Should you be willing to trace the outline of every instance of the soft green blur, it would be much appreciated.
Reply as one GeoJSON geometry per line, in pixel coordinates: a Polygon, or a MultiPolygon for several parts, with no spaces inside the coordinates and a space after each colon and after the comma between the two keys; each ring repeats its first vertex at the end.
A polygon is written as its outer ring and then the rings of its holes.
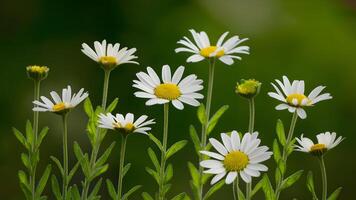
{"type": "MultiPolygon", "coordinates": [[[[81,53],[81,43],[85,42],[92,46],[93,41],[105,39],[109,42],[118,42],[125,46],[137,48],[140,65],[122,65],[112,73],[109,91],[109,99],[120,98],[118,112],[132,112],[137,115],[146,114],[156,119],[157,123],[152,130],[155,135],[161,137],[163,106],[145,107],[143,99],[138,99],[133,96],[134,90],[131,86],[136,72],[151,66],[158,70],[164,63],[175,67],[182,65],[186,66],[186,74],[195,73],[202,79],[207,80],[207,62],[191,64],[185,62],[188,54],[176,54],[173,49],[179,46],[175,43],[184,36],[190,36],[188,29],[206,30],[213,42],[225,31],[251,39],[245,43],[251,47],[251,54],[242,56],[243,60],[229,67],[219,62],[217,66],[215,87],[213,97],[213,111],[225,104],[231,105],[212,135],[217,138],[220,132],[233,130],[246,131],[248,126],[248,102],[235,94],[234,89],[236,82],[241,79],[255,78],[263,83],[260,95],[256,98],[256,128],[259,132],[264,144],[271,146],[275,133],[274,129],[276,121],[280,117],[288,128],[292,115],[286,111],[275,111],[274,107],[279,103],[265,95],[272,90],[270,82],[286,74],[292,79],[302,79],[306,81],[306,92],[319,85],[325,85],[334,98],[329,101],[322,102],[307,110],[308,118],[297,122],[296,135],[304,134],[313,138],[318,132],[333,131],[348,138],[328,154],[326,160],[330,193],[339,186],[344,186],[340,199],[351,199],[354,195],[354,187],[356,163],[354,158],[356,108],[355,104],[356,66],[356,7],[353,1],[300,0],[296,1],[282,0],[214,0],[129,0],[125,1],[113,0],[104,1],[64,0],[60,1],[40,0],[8,0],[0,2],[0,57],[1,63],[0,84],[1,97],[0,152],[0,199],[9,200],[24,199],[18,185],[17,171],[23,168],[20,161],[20,153],[23,149],[12,134],[11,127],[16,127],[23,131],[26,119],[32,120],[31,102],[33,97],[33,83],[26,77],[25,66],[34,64],[50,66],[50,74],[42,85],[41,95],[48,95],[51,90],[58,91],[69,83],[76,91],[82,87],[89,91],[92,101],[100,105],[102,87],[103,73],[96,63],[81,53]]],[[[147,146],[154,146],[147,137],[139,134],[129,137],[126,163],[130,162],[134,165],[124,180],[124,191],[136,184],[145,185],[133,199],[142,199],[139,195],[142,191],[152,192],[157,188],[153,180],[144,170],[145,166],[151,164],[146,153],[147,146]]],[[[61,156],[61,125],[59,117],[49,113],[42,113],[40,117],[40,127],[49,126],[51,130],[41,149],[40,172],[51,155],[61,156]]],[[[171,110],[169,143],[183,139],[189,139],[188,128],[192,123],[199,127],[194,108],[187,106],[183,111],[171,110]]],[[[176,194],[182,191],[190,192],[188,171],[186,165],[187,161],[197,162],[191,145],[177,154],[173,161],[175,169],[173,182],[174,186],[170,194],[176,194]]],[[[89,151],[89,142],[85,132],[86,118],[81,105],[70,116],[70,143],[77,141],[89,151]]],[[[320,174],[317,161],[309,155],[297,152],[289,158],[289,173],[298,169],[313,170],[318,191],[321,187],[320,174]]],[[[292,188],[285,190],[281,199],[310,199],[304,177],[292,188]]],[[[111,178],[116,184],[119,154],[119,144],[110,158],[111,167],[105,176],[111,178]]],[[[225,186],[211,199],[232,199],[231,186],[225,186]]],[[[105,140],[105,145],[121,137],[111,132],[105,140]]],[[[268,163],[273,178],[274,163],[271,159],[268,163]]],[[[71,151],[71,164],[76,162],[71,151]]],[[[261,191],[256,199],[263,199],[261,191]]],[[[81,174],[74,179],[79,183],[81,174]]],[[[107,194],[105,186],[102,194],[107,194]]],[[[54,172],[58,172],[54,166],[54,172]]]]}

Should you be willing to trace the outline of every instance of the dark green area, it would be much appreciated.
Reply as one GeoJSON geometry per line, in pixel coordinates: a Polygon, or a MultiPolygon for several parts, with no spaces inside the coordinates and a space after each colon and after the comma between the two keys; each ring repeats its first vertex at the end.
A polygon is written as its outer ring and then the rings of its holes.
{"type": "MultiPolygon", "coordinates": [[[[189,36],[188,29],[206,30],[214,43],[225,30],[251,39],[247,43],[251,48],[251,55],[243,56],[243,60],[229,67],[218,62],[213,102],[213,111],[228,103],[230,108],[223,117],[212,135],[218,138],[218,133],[231,130],[246,131],[248,126],[248,102],[234,93],[235,82],[243,78],[255,78],[263,83],[261,93],[256,100],[256,128],[259,132],[264,144],[272,146],[276,120],[280,117],[288,128],[291,116],[287,111],[278,112],[273,109],[278,102],[268,97],[267,92],[273,89],[268,82],[287,74],[291,79],[305,79],[307,92],[320,84],[328,86],[326,90],[332,94],[335,99],[323,102],[307,110],[308,118],[297,122],[296,136],[302,133],[310,137],[325,131],[334,131],[347,138],[342,144],[329,153],[326,158],[330,193],[339,186],[344,186],[340,199],[347,199],[353,196],[356,162],[354,156],[356,108],[355,104],[356,66],[356,6],[354,1],[311,1],[305,0],[293,1],[283,0],[253,1],[231,0],[132,0],[124,1],[112,0],[102,1],[64,0],[60,1],[48,0],[7,0],[0,2],[0,58],[1,62],[0,85],[1,96],[0,155],[0,199],[9,200],[23,199],[18,183],[17,170],[22,168],[19,155],[23,150],[11,132],[13,125],[23,131],[26,119],[32,119],[31,103],[33,92],[32,82],[26,78],[25,67],[32,64],[45,65],[51,68],[48,79],[44,81],[40,95],[48,95],[51,90],[59,90],[69,84],[77,90],[83,87],[89,91],[92,101],[99,105],[101,96],[103,72],[94,62],[80,52],[81,43],[85,42],[92,45],[92,41],[106,39],[110,42],[118,42],[125,46],[137,48],[140,65],[122,65],[112,73],[109,94],[109,100],[119,97],[118,111],[124,113],[147,114],[157,119],[158,124],[153,127],[153,134],[161,137],[163,106],[146,107],[143,100],[134,97],[131,85],[136,73],[149,65],[158,70],[164,63],[175,67],[182,65],[186,66],[186,74],[195,73],[203,79],[207,81],[207,63],[189,64],[185,62],[188,54],[175,54],[176,42],[184,35],[189,36]]],[[[144,167],[150,163],[145,149],[154,144],[147,137],[138,134],[128,138],[127,161],[132,163],[133,167],[125,178],[124,191],[136,184],[144,184],[144,191],[152,192],[157,188],[150,176],[145,172],[144,167]]],[[[59,117],[49,113],[42,113],[40,117],[40,128],[47,125],[51,128],[42,148],[40,169],[42,171],[50,155],[61,156],[61,122],[59,117]]],[[[189,127],[191,123],[198,124],[195,113],[197,109],[187,106],[182,112],[172,109],[170,125],[169,143],[189,138],[189,127]]],[[[189,191],[187,161],[197,162],[191,142],[189,147],[178,153],[173,161],[175,169],[173,193],[189,191]]],[[[85,149],[89,148],[89,141],[85,133],[86,116],[81,106],[70,115],[70,144],[77,140],[85,149]]],[[[308,155],[296,152],[289,159],[289,172],[299,169],[314,170],[316,186],[319,195],[321,187],[320,174],[317,161],[308,155]]],[[[306,174],[300,180],[293,188],[285,189],[281,199],[311,199],[305,184],[306,174]]],[[[116,183],[117,177],[119,152],[117,144],[111,158],[111,167],[106,175],[116,183]]],[[[213,199],[231,199],[231,187],[225,186],[213,199]]],[[[104,145],[121,138],[110,131],[104,145]]],[[[271,169],[275,167],[272,158],[268,163],[271,169]]],[[[71,150],[71,164],[76,160],[71,150]]],[[[80,175],[74,178],[80,181],[80,175]]]]}

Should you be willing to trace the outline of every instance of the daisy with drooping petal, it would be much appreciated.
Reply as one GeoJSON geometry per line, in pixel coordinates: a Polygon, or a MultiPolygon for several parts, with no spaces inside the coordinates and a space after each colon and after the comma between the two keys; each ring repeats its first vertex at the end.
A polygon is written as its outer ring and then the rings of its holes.
{"type": "Polygon", "coordinates": [[[126,116],[119,114],[115,116],[110,113],[105,114],[101,113],[98,120],[99,126],[102,128],[115,130],[121,133],[122,137],[120,152],[120,158],[119,171],[118,184],[117,199],[122,199],[122,192],[124,167],[125,159],[126,145],[128,136],[132,133],[141,133],[147,135],[147,131],[152,129],[147,125],[155,124],[154,119],[147,120],[148,116],[144,115],[140,116],[135,122],[133,113],[127,113],[126,116]]]}
{"type": "Polygon", "coordinates": [[[83,88],[79,90],[79,92],[72,95],[72,91],[71,86],[68,85],[67,88],[62,89],[62,97],[60,97],[58,93],[54,91],[50,92],[51,98],[52,96],[53,101],[49,100],[47,97],[43,96],[40,97],[42,101],[43,102],[37,101],[32,102],[36,105],[33,109],[33,111],[45,112],[49,112],[60,113],[68,111],[73,108],[77,106],[80,103],[86,98],[88,97],[88,93],[84,92],[83,88]]]}
{"type": "Polygon", "coordinates": [[[184,107],[183,103],[185,103],[194,106],[198,106],[201,104],[195,99],[202,99],[204,96],[197,92],[203,89],[202,83],[204,82],[200,79],[197,79],[197,76],[193,74],[186,77],[182,79],[183,73],[185,68],[182,66],[178,67],[172,77],[170,68],[168,65],[164,65],[162,69],[162,82],[156,73],[151,67],[147,67],[147,73],[143,72],[136,73],[136,75],[139,80],[134,80],[133,87],[143,90],[133,93],[136,97],[149,99],[146,103],[147,106],[158,104],[165,104],[171,102],[178,109],[182,110],[184,107]]]}
{"type": "Polygon", "coordinates": [[[281,80],[276,80],[277,84],[279,85],[280,89],[273,83],[271,83],[274,88],[276,92],[270,92],[267,94],[271,97],[283,102],[283,103],[276,106],[276,110],[281,110],[288,109],[288,111],[292,113],[296,112],[301,119],[304,119],[308,116],[303,108],[304,107],[312,106],[321,101],[332,99],[332,96],[328,93],[320,94],[325,87],[326,86],[317,86],[307,97],[304,93],[305,88],[304,81],[300,80],[295,80],[291,83],[287,77],[283,75],[283,84],[281,80]]]}
{"type": "Polygon", "coordinates": [[[155,124],[154,119],[148,120],[147,121],[148,116],[144,115],[140,116],[135,122],[134,119],[134,115],[131,113],[127,113],[125,117],[121,114],[116,114],[116,116],[110,113],[105,114],[101,113],[99,116],[99,127],[107,129],[118,130],[118,131],[126,134],[135,133],[139,133],[146,134],[147,136],[147,131],[151,130],[151,128],[147,125],[155,124]]]}
{"type": "Polygon", "coordinates": [[[296,151],[299,151],[309,153],[317,157],[320,165],[322,181],[322,200],[326,200],[328,195],[327,192],[327,177],[326,168],[324,160],[324,156],[326,152],[337,146],[339,144],[345,139],[341,136],[337,137],[335,132],[329,133],[331,132],[324,132],[326,133],[321,133],[316,136],[317,138],[318,143],[314,144],[312,140],[301,135],[301,137],[296,139],[299,144],[300,145],[296,145],[296,151]]]}
{"type": "Polygon", "coordinates": [[[237,46],[248,39],[247,38],[241,39],[237,36],[234,36],[224,42],[225,37],[227,36],[229,32],[226,32],[220,36],[219,40],[217,41],[216,45],[211,45],[209,38],[206,32],[202,31],[199,33],[192,29],[188,31],[190,31],[193,37],[195,44],[189,38],[185,37],[177,42],[185,47],[180,47],[175,49],[175,53],[182,52],[188,52],[194,54],[188,58],[186,62],[198,62],[203,60],[207,58],[218,58],[222,62],[228,65],[232,65],[235,59],[241,60],[241,57],[235,54],[249,54],[249,46],[237,46]]]}
{"type": "Polygon", "coordinates": [[[113,44],[109,43],[107,44],[106,40],[103,40],[102,43],[95,41],[94,44],[95,51],[91,48],[85,43],[82,44],[82,48],[81,51],[90,58],[95,61],[99,63],[103,66],[103,68],[107,70],[111,70],[118,66],[122,64],[127,63],[140,64],[137,62],[132,60],[137,58],[138,57],[133,54],[136,52],[136,48],[133,48],[129,49],[126,47],[124,47],[120,49],[120,44],[118,43],[113,44]]]}
{"type": "Polygon", "coordinates": [[[301,137],[296,139],[300,145],[296,145],[296,151],[299,151],[313,154],[314,155],[321,155],[335,147],[341,142],[345,139],[341,136],[337,137],[335,132],[329,133],[331,132],[324,132],[326,133],[321,133],[316,136],[317,138],[318,143],[314,144],[312,140],[301,135],[301,137]]]}
{"type": "Polygon", "coordinates": [[[211,184],[214,184],[226,176],[225,180],[226,184],[230,184],[240,175],[243,180],[247,183],[251,182],[252,177],[260,177],[260,171],[266,171],[269,169],[264,165],[260,163],[270,158],[273,152],[269,152],[267,146],[259,146],[261,141],[257,138],[258,136],[258,132],[254,132],[253,134],[247,133],[241,139],[239,135],[236,131],[232,131],[231,137],[224,133],[221,134],[223,144],[217,140],[213,138],[209,139],[212,146],[216,149],[218,153],[207,151],[201,151],[199,152],[214,159],[205,160],[200,162],[200,165],[205,168],[209,168],[203,173],[213,174],[215,175],[211,181],[211,184]]]}

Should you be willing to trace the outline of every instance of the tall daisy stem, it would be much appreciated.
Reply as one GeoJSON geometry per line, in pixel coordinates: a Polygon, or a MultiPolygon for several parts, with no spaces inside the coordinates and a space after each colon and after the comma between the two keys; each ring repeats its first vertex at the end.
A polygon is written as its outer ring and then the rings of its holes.
{"type": "MultiPolygon", "coordinates": [[[[38,131],[39,117],[39,113],[38,111],[34,111],[33,124],[33,131],[34,135],[32,147],[31,149],[33,153],[36,151],[36,147],[38,138],[38,131]]],[[[32,192],[32,200],[35,200],[36,198],[36,174],[37,162],[35,162],[33,168],[32,167],[32,172],[30,175],[30,181],[32,192]]],[[[35,80],[34,83],[34,101],[39,100],[40,90],[40,82],[39,80],[35,80]]]]}
{"type": "MultiPolygon", "coordinates": [[[[102,137],[100,134],[100,130],[98,127],[96,130],[96,135],[97,135],[96,139],[96,143],[93,146],[92,152],[91,153],[90,164],[90,168],[93,169],[96,161],[97,160],[97,156],[100,148],[102,137]]],[[[110,70],[104,70],[104,82],[103,86],[102,105],[102,109],[105,110],[106,108],[108,92],[110,76],[110,70]]],[[[88,195],[89,190],[91,181],[86,178],[85,182],[84,180],[84,185],[82,195],[82,200],[86,200],[88,195]]]]}
{"type": "Polygon", "coordinates": [[[121,200],[122,196],[122,189],[123,175],[123,171],[125,160],[125,153],[126,149],[127,137],[126,135],[122,135],[122,139],[120,153],[120,159],[119,170],[118,187],[117,192],[118,190],[117,196],[117,200],[121,200]]]}
{"type": "Polygon", "coordinates": [[[63,176],[62,182],[63,180],[63,189],[62,193],[63,199],[67,199],[68,181],[68,123],[67,121],[68,117],[68,113],[64,113],[62,116],[63,124],[63,167],[64,171],[63,176]]]}
{"type": "MultiPolygon", "coordinates": [[[[208,122],[210,117],[210,113],[212,97],[213,88],[215,65],[215,59],[213,58],[209,60],[209,70],[208,87],[206,105],[206,118],[207,122],[203,125],[202,124],[201,144],[201,149],[205,149],[207,141],[207,136],[208,122]]],[[[202,200],[203,198],[203,169],[200,165],[199,167],[200,186],[199,195],[199,199],[202,200]]],[[[199,157],[199,162],[201,162],[203,158],[201,154],[199,157]]]]}
{"type": "MultiPolygon", "coordinates": [[[[285,164],[287,161],[288,153],[288,149],[290,145],[290,143],[292,139],[295,127],[298,117],[297,111],[295,111],[292,118],[290,127],[287,138],[285,146],[283,148],[282,160],[285,164]]],[[[281,185],[284,178],[284,177],[282,174],[281,177],[277,184],[276,191],[276,199],[278,200],[280,195],[281,189],[281,185]]]]}
{"type": "Polygon", "coordinates": [[[233,194],[234,200],[239,200],[239,178],[238,175],[233,183],[233,194]]]}
{"type": "Polygon", "coordinates": [[[165,193],[164,189],[165,179],[165,173],[166,155],[167,146],[168,134],[168,129],[169,111],[169,103],[165,103],[167,104],[164,104],[164,120],[163,139],[163,144],[161,156],[160,176],[159,187],[159,200],[165,200],[165,193]]]}
{"type": "Polygon", "coordinates": [[[321,170],[322,178],[322,184],[323,188],[322,193],[322,200],[326,200],[327,198],[327,178],[326,169],[324,161],[324,157],[322,156],[320,156],[319,161],[321,170]]]}
{"type": "MultiPolygon", "coordinates": [[[[254,129],[255,113],[255,107],[254,98],[250,98],[252,99],[249,99],[249,127],[248,131],[251,135],[253,133],[254,129]]],[[[251,182],[246,184],[246,200],[250,200],[251,198],[252,184],[252,180],[251,182]]]]}

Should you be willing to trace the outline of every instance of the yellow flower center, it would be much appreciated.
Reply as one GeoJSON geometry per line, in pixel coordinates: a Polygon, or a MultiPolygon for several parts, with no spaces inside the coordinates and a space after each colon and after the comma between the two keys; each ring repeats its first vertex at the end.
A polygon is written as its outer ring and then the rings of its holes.
{"type": "Polygon", "coordinates": [[[225,157],[225,158],[223,162],[225,168],[229,171],[240,171],[244,169],[247,165],[249,161],[249,160],[248,156],[244,153],[240,151],[235,151],[228,153],[225,157]]]}
{"type": "Polygon", "coordinates": [[[54,112],[58,112],[62,111],[66,109],[66,107],[65,103],[61,102],[56,104],[52,107],[52,108],[54,112]]]}
{"type": "MultiPolygon", "coordinates": [[[[208,46],[210,47],[202,48],[200,51],[201,56],[206,57],[210,57],[210,54],[214,53],[217,49],[217,47],[215,46],[208,46]]],[[[220,57],[224,55],[224,50],[221,50],[217,52],[215,56],[216,57],[220,57]]]]}
{"type": "Polygon", "coordinates": [[[112,56],[102,56],[101,58],[100,56],[99,62],[104,65],[108,65],[112,66],[117,64],[117,58],[112,56]]]}
{"type": "Polygon", "coordinates": [[[296,93],[294,94],[292,94],[288,95],[286,99],[287,103],[293,106],[302,106],[302,101],[305,99],[307,99],[307,103],[304,105],[308,105],[310,102],[310,101],[304,94],[300,94],[296,93]],[[295,98],[297,101],[297,105],[294,104],[293,101],[295,98]]]}
{"type": "Polygon", "coordinates": [[[128,123],[124,126],[123,127],[120,123],[116,122],[118,123],[114,123],[113,125],[116,130],[121,131],[126,134],[131,133],[136,129],[136,128],[133,123],[128,123]]]}
{"type": "Polygon", "coordinates": [[[40,74],[47,73],[49,70],[49,68],[45,66],[39,66],[35,65],[33,66],[29,66],[25,69],[28,69],[26,70],[32,73],[36,73],[40,74]]]}
{"type": "Polygon", "coordinates": [[[174,100],[179,98],[181,94],[180,89],[176,84],[170,83],[165,83],[157,86],[154,90],[154,94],[158,97],[164,99],[170,100],[174,100]]]}
{"type": "Polygon", "coordinates": [[[243,94],[244,95],[255,94],[261,83],[260,82],[253,79],[249,79],[251,80],[245,80],[243,83],[239,84],[238,85],[236,89],[237,93],[243,94]]]}
{"type": "Polygon", "coordinates": [[[316,152],[322,153],[326,151],[327,149],[325,144],[316,144],[312,146],[310,150],[311,153],[318,153],[316,152]]]}

